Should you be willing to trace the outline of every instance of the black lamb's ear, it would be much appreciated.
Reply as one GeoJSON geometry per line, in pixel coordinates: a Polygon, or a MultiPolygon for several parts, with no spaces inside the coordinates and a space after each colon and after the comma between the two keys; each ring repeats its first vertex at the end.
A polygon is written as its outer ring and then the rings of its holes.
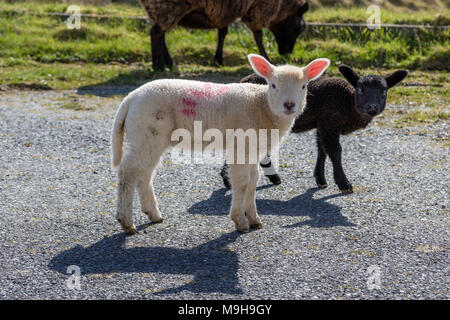
{"type": "Polygon", "coordinates": [[[298,10],[298,16],[300,17],[309,10],[309,5],[307,2],[301,6],[298,10]]]}
{"type": "Polygon", "coordinates": [[[385,76],[386,83],[387,81],[388,88],[390,88],[394,86],[403,80],[408,74],[409,73],[405,70],[399,70],[401,71],[397,71],[386,77],[385,76]]]}
{"type": "Polygon", "coordinates": [[[356,85],[360,77],[352,68],[346,65],[342,65],[338,68],[341,73],[352,86],[356,88],[356,85]]]}

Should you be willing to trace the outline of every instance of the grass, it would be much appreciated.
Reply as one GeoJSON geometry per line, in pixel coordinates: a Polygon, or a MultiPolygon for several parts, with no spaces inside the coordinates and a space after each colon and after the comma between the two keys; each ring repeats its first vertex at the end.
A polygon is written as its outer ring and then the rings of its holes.
{"type": "MultiPolygon", "coordinates": [[[[210,80],[221,82],[237,81],[251,72],[246,57],[249,52],[258,52],[250,31],[241,24],[232,24],[225,43],[224,54],[225,66],[217,68],[212,61],[217,39],[216,31],[190,30],[175,28],[167,33],[168,46],[176,66],[170,71],[155,73],[151,71],[151,62],[149,26],[144,22],[126,17],[146,15],[140,6],[117,4],[97,6],[90,4],[81,4],[81,13],[114,15],[117,19],[82,18],[81,29],[68,30],[62,17],[35,15],[40,13],[65,12],[70,3],[60,3],[44,1],[2,1],[0,5],[0,85],[22,89],[74,89],[89,86],[122,85],[136,86],[156,78],[180,78],[210,80]]],[[[291,63],[300,65],[318,57],[328,57],[334,62],[328,74],[338,75],[337,65],[344,63],[355,67],[363,74],[376,73],[387,74],[395,69],[404,68],[411,72],[405,82],[410,85],[393,88],[390,92],[389,103],[402,104],[406,101],[412,105],[411,111],[403,114],[395,110],[384,112],[385,121],[390,117],[398,118],[397,126],[434,122],[448,119],[449,91],[448,72],[450,68],[450,30],[389,31],[381,30],[371,32],[348,29],[336,29],[310,28],[300,36],[294,49],[294,53],[287,57],[279,56],[273,34],[264,30],[264,45],[274,63],[291,63]]],[[[402,4],[415,3],[417,10],[381,9],[381,23],[445,25],[450,25],[450,10],[444,7],[425,10],[421,3],[433,1],[397,0],[402,4]]],[[[304,16],[308,22],[343,22],[365,23],[367,19],[366,7],[339,8],[319,5],[327,1],[312,1],[313,8],[304,16]]],[[[76,109],[77,105],[73,103],[67,108],[76,109]]]]}

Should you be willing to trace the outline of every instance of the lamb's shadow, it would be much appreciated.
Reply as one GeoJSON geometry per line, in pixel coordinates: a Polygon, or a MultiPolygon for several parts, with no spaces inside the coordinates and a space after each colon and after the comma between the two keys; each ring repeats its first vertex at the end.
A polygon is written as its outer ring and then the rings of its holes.
{"type": "Polygon", "coordinates": [[[226,250],[226,246],[235,241],[241,233],[235,231],[221,236],[218,238],[189,249],[182,249],[166,247],[139,247],[125,248],[126,235],[122,233],[105,238],[87,247],[78,245],[60,253],[51,260],[48,265],[50,269],[66,274],[67,266],[76,265],[80,268],[82,275],[93,274],[118,273],[146,273],[185,274],[194,276],[193,280],[179,287],[164,289],[156,294],[174,293],[186,290],[193,292],[218,292],[238,294],[243,293],[238,286],[238,258],[235,252],[226,250]]]}
{"type": "MultiPolygon", "coordinates": [[[[299,227],[306,225],[318,228],[323,228],[337,226],[356,226],[352,223],[346,217],[342,215],[340,207],[326,201],[344,195],[340,193],[331,195],[316,199],[312,196],[321,189],[317,188],[311,188],[304,193],[286,201],[266,199],[255,199],[259,215],[305,216],[309,216],[310,219],[286,226],[286,228],[299,227]]],[[[196,203],[188,209],[188,213],[207,215],[216,215],[227,214],[229,210],[231,201],[231,193],[225,188],[214,191],[209,199],[196,203]]],[[[266,188],[266,186],[262,186],[257,188],[260,190],[266,188]]]]}

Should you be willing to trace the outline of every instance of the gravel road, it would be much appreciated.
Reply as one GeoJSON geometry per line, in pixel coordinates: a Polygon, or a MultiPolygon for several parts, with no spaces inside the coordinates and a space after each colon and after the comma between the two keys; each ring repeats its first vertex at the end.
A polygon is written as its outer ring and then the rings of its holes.
{"type": "Polygon", "coordinates": [[[290,135],[280,152],[280,173],[284,182],[279,186],[270,186],[265,178],[260,178],[257,196],[257,206],[264,225],[263,229],[243,234],[235,232],[228,214],[231,193],[222,187],[218,165],[201,166],[172,164],[168,155],[164,158],[154,179],[155,190],[164,220],[162,224],[151,224],[141,212],[136,196],[134,215],[140,234],[125,237],[114,217],[116,175],[110,168],[109,137],[113,116],[121,97],[100,93],[96,95],[65,91],[0,91],[0,235],[0,299],[179,299],[308,299],[449,299],[449,259],[448,254],[450,225],[449,192],[449,148],[439,141],[439,137],[449,133],[448,121],[426,127],[399,129],[374,124],[357,134],[343,137],[344,166],[356,192],[350,195],[341,195],[332,179],[331,164],[327,162],[328,189],[316,189],[312,174],[316,154],[312,132],[300,135],[290,135]],[[76,265],[81,272],[79,289],[72,287],[74,277],[67,272],[70,265],[76,265]],[[73,100],[87,109],[83,111],[64,109],[60,106],[73,100]]]}

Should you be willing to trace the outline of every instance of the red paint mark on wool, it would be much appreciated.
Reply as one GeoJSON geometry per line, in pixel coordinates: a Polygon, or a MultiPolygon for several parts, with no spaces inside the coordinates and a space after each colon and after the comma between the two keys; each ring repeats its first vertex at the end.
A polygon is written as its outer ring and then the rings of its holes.
{"type": "Polygon", "coordinates": [[[207,99],[211,97],[211,85],[208,83],[204,83],[204,88],[202,91],[196,90],[190,90],[188,91],[188,95],[195,96],[202,99],[207,99]]]}
{"type": "Polygon", "coordinates": [[[182,101],[183,106],[187,108],[195,108],[198,104],[197,102],[189,98],[183,98],[182,101]]]}
{"type": "Polygon", "coordinates": [[[224,85],[215,85],[216,89],[217,89],[215,93],[215,96],[220,96],[226,92],[230,89],[228,86],[224,85]]]}
{"type": "Polygon", "coordinates": [[[198,104],[197,102],[189,98],[183,98],[182,101],[183,108],[181,111],[183,115],[188,116],[195,116],[195,108],[198,104]]]}
{"type": "Polygon", "coordinates": [[[207,101],[213,97],[217,97],[222,95],[230,89],[228,86],[219,84],[207,83],[200,83],[204,86],[202,90],[192,89],[188,91],[186,97],[183,97],[181,101],[183,108],[181,111],[182,114],[186,116],[195,116],[196,114],[195,109],[201,101],[207,101]]]}

